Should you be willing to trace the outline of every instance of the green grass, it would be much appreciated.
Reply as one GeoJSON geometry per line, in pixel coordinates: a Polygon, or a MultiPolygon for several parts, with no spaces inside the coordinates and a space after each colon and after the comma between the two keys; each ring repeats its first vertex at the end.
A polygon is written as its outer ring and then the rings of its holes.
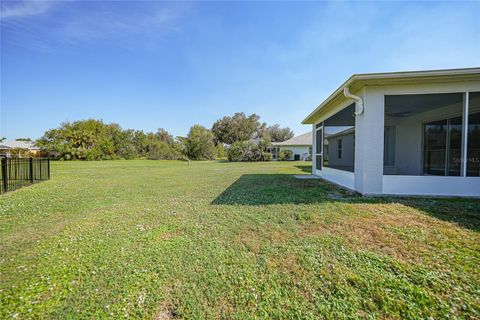
{"type": "Polygon", "coordinates": [[[0,196],[0,318],[113,318],[172,319],[177,318],[282,319],[403,318],[480,319],[480,200],[361,198],[319,180],[297,180],[292,176],[308,170],[307,163],[247,163],[193,162],[189,167],[185,162],[145,161],[65,162],[52,163],[52,180],[0,196]]]}

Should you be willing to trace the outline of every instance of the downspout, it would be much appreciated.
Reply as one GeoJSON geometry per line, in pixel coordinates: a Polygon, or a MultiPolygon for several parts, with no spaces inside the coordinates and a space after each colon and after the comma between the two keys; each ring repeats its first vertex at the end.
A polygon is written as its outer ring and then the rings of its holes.
{"type": "Polygon", "coordinates": [[[357,107],[357,111],[356,111],[353,113],[357,116],[362,114],[364,110],[364,108],[363,99],[359,96],[354,95],[349,92],[349,87],[345,87],[344,89],[344,93],[345,97],[355,100],[357,107]]]}

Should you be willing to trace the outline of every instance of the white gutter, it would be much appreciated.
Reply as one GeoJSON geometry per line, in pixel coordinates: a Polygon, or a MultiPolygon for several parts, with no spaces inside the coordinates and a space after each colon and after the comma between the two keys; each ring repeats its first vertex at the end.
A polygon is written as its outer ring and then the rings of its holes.
{"type": "Polygon", "coordinates": [[[354,95],[349,92],[349,87],[347,86],[345,87],[344,88],[343,92],[345,96],[345,97],[350,98],[355,100],[357,108],[357,109],[358,110],[353,113],[357,116],[362,114],[364,110],[363,99],[359,96],[354,95]]]}

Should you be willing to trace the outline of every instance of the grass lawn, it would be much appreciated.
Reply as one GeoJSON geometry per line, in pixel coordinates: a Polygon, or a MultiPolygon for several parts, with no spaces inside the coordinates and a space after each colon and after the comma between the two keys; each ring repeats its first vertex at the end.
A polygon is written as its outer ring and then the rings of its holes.
{"type": "Polygon", "coordinates": [[[480,319],[480,200],[365,198],[350,194],[320,180],[297,180],[292,176],[309,170],[308,163],[241,163],[193,162],[190,167],[183,161],[132,161],[76,162],[53,162],[51,180],[0,196],[0,318],[140,318],[145,319],[218,318],[241,319],[251,318],[286,319],[399,318],[480,319]]]}

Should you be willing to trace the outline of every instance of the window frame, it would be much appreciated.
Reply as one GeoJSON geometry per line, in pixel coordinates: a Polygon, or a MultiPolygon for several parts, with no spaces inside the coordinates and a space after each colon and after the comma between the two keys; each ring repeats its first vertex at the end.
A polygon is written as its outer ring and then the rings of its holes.
{"type": "Polygon", "coordinates": [[[321,122],[317,124],[316,123],[314,132],[315,132],[314,138],[315,140],[315,146],[314,150],[312,147],[312,159],[315,155],[315,170],[317,170],[321,171],[323,168],[323,151],[324,145],[323,141],[324,137],[324,122],[321,122]],[[320,152],[318,152],[319,148],[318,147],[318,139],[317,134],[318,136],[318,131],[321,131],[321,135],[320,140],[321,145],[320,152]],[[313,152],[314,151],[315,151],[314,155],[313,152]]]}

